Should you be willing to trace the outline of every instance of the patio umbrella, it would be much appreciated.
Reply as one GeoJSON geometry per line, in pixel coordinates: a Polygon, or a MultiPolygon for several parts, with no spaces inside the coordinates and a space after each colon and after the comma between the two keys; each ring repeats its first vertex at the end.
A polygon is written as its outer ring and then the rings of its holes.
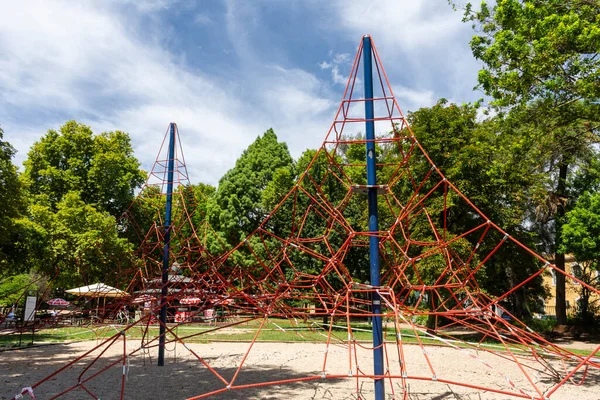
{"type": "Polygon", "coordinates": [[[199,304],[202,300],[202,299],[195,297],[185,297],[180,299],[180,304],[189,305],[195,305],[199,304]]]}
{"type": "Polygon", "coordinates": [[[103,308],[106,303],[106,298],[121,298],[129,296],[129,293],[102,283],[97,283],[95,284],[81,287],[67,290],[65,292],[75,295],[95,298],[97,299],[96,306],[96,314],[98,314],[99,302],[100,297],[104,298],[103,299],[103,308]]]}
{"type": "Polygon", "coordinates": [[[101,297],[120,298],[130,296],[127,292],[121,290],[110,286],[103,283],[97,283],[95,284],[81,287],[67,290],[65,292],[76,295],[90,297],[101,297]]]}
{"type": "Polygon", "coordinates": [[[61,298],[55,298],[47,301],[47,304],[53,306],[66,306],[70,305],[70,302],[65,300],[61,298]]]}
{"type": "Polygon", "coordinates": [[[144,295],[136,297],[132,302],[134,304],[138,304],[155,301],[156,299],[156,297],[145,294],[144,295]]]}

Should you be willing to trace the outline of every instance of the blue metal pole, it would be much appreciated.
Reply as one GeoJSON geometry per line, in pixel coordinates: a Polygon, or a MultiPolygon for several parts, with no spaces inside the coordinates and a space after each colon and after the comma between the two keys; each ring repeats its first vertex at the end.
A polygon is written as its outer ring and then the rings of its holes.
{"type": "MultiPolygon", "coordinates": [[[[363,60],[365,95],[366,142],[366,153],[369,223],[369,232],[374,233],[369,239],[370,257],[370,280],[373,287],[377,289],[380,285],[379,239],[375,234],[378,230],[378,218],[376,164],[374,122],[372,63],[372,53],[371,38],[366,35],[363,39],[363,60]]],[[[372,312],[373,354],[374,366],[375,400],[384,400],[385,394],[383,356],[383,341],[380,294],[373,292],[371,308],[372,312]]]]}
{"type": "Polygon", "coordinates": [[[170,130],[168,154],[167,185],[165,219],[165,230],[162,275],[161,304],[160,315],[160,330],[159,343],[158,366],[164,366],[165,339],[167,316],[167,301],[168,289],[169,267],[170,230],[172,206],[173,179],[174,171],[175,135],[175,124],[170,122],[170,130]]]}

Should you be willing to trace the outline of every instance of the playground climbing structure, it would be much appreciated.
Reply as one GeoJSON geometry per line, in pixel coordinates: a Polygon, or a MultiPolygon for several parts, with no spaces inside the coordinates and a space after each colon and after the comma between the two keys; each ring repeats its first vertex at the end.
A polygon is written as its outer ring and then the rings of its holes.
{"type": "MultiPolygon", "coordinates": [[[[129,358],[159,345],[155,325],[164,327],[167,345],[181,344],[193,354],[198,370],[213,378],[215,385],[198,385],[196,399],[227,392],[271,385],[349,380],[357,398],[371,398],[371,384],[367,389],[363,382],[383,381],[387,398],[409,399],[411,382],[429,382],[436,387],[462,387],[506,397],[546,400],[564,385],[584,383],[590,372],[600,370],[600,346],[584,355],[559,347],[531,329],[520,318],[519,302],[532,286],[541,285],[544,274],[561,274],[599,295],[598,291],[563,271],[522,244],[519,240],[486,217],[434,164],[413,133],[394,96],[375,46],[370,47],[375,81],[372,99],[360,95],[364,82],[359,73],[365,49],[360,42],[343,98],[325,139],[292,188],[256,230],[234,248],[207,248],[207,243],[218,243],[218,237],[203,218],[195,218],[188,210],[196,200],[187,191],[188,177],[179,147],[175,173],[174,204],[168,280],[161,280],[165,234],[163,213],[168,156],[159,156],[151,175],[159,184],[148,183],[141,196],[157,196],[150,229],[141,231],[132,208],[124,217],[124,226],[136,231],[140,241],[137,271],[127,290],[133,295],[122,302],[132,304],[138,296],[153,298],[147,314],[101,343],[87,365],[98,363],[105,346],[124,345],[123,356],[105,368],[126,367],[129,358]],[[315,372],[286,379],[243,379],[252,366],[250,357],[267,326],[282,317],[292,322],[279,330],[295,335],[318,333],[322,339],[322,357],[311,361],[315,372]],[[185,343],[243,324],[253,327],[244,356],[238,359],[232,371],[225,373],[213,366],[212,361],[186,347],[185,343]],[[450,360],[436,358],[429,349],[439,344],[478,364],[485,373],[496,377],[493,385],[478,383],[477,376],[468,377],[441,372],[440,365],[450,360]],[[507,263],[519,258],[521,268],[511,272],[512,282],[504,293],[493,295],[481,289],[477,282],[507,263]],[[371,237],[377,237],[381,268],[381,283],[373,286],[369,280],[369,244],[371,237]],[[156,318],[162,305],[174,309],[184,303],[196,302],[194,313],[164,323],[156,318]],[[367,183],[366,161],[356,162],[355,153],[365,154],[369,144],[375,144],[377,184],[367,183]],[[383,319],[383,341],[375,346],[360,333],[374,316],[383,319]],[[378,197],[379,226],[376,232],[368,231],[368,192],[375,190],[378,197]],[[372,365],[359,364],[357,354],[382,350],[384,366],[383,374],[376,374],[372,365]],[[342,346],[348,365],[342,370],[330,369],[332,348],[342,346]],[[123,344],[130,329],[143,329],[141,344],[131,351],[123,344]],[[178,329],[208,316],[210,328],[190,334],[178,329]],[[363,134],[366,121],[375,123],[375,139],[367,139],[363,134]],[[364,115],[364,102],[372,102],[375,115],[367,119],[364,115]],[[419,357],[408,357],[407,347],[420,347],[419,357]],[[373,298],[380,300],[381,312],[373,313],[373,298]],[[459,224],[455,211],[459,204],[465,211],[459,224]],[[288,329],[293,325],[307,330],[288,329]]],[[[103,369],[93,373],[84,374],[64,390],[86,390],[86,380],[98,379],[103,369]]],[[[123,399],[127,397],[123,371],[122,385],[115,389],[123,399]]],[[[43,390],[43,381],[31,386],[35,390],[43,390]]]]}

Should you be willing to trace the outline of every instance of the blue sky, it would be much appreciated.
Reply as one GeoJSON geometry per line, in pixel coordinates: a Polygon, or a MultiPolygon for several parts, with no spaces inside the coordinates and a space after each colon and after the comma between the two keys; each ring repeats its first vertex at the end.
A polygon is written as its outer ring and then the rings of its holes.
{"type": "Polygon", "coordinates": [[[0,2],[0,123],[7,139],[19,151],[14,162],[20,166],[31,145],[49,129],[55,129],[70,118],[90,125],[95,132],[122,130],[131,135],[135,152],[145,169],[150,169],[170,120],[178,122],[191,181],[215,184],[253,140],[270,127],[287,143],[293,156],[298,157],[305,149],[318,147],[324,138],[341,99],[353,58],[362,35],[371,33],[400,106],[404,112],[432,105],[441,97],[457,102],[474,101],[483,95],[474,90],[478,67],[469,50],[470,26],[461,22],[461,13],[452,11],[445,0],[321,1],[317,0],[197,1],[161,0],[58,1],[0,2]]]}

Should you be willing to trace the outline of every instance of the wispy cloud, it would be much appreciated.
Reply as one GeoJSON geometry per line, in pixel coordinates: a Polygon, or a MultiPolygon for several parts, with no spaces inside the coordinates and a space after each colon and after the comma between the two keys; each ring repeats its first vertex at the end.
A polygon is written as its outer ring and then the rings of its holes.
{"type": "Polygon", "coordinates": [[[347,53],[343,53],[339,54],[335,54],[329,62],[324,61],[319,64],[321,69],[326,69],[331,70],[331,75],[333,83],[341,85],[346,85],[348,77],[340,73],[340,69],[347,71],[349,71],[350,62],[351,56],[347,53]]]}
{"type": "Polygon", "coordinates": [[[196,24],[203,25],[208,25],[212,23],[212,20],[208,15],[200,13],[194,17],[194,21],[196,24]]]}
{"type": "Polygon", "coordinates": [[[337,100],[326,83],[319,80],[314,73],[298,68],[291,68],[276,64],[266,64],[259,54],[267,49],[262,41],[250,40],[253,33],[263,23],[257,9],[251,3],[228,1],[227,31],[240,62],[240,73],[246,82],[251,82],[248,86],[254,93],[248,101],[248,107],[253,108],[254,120],[266,128],[273,127],[278,135],[279,139],[287,142],[293,156],[297,157],[306,149],[320,146],[327,132],[337,105],[337,100]]]}
{"type": "Polygon", "coordinates": [[[96,131],[120,129],[131,133],[137,157],[150,169],[165,129],[170,121],[177,121],[188,145],[186,152],[192,153],[187,159],[194,179],[216,183],[219,176],[231,167],[242,150],[263,127],[254,123],[235,94],[228,91],[226,83],[180,64],[175,56],[156,44],[160,41],[148,36],[148,31],[137,31],[134,24],[127,24],[116,10],[109,8],[96,8],[92,2],[78,5],[69,2],[40,2],[34,7],[3,7],[6,22],[0,28],[0,83],[3,108],[1,114],[8,115],[8,107],[34,109],[45,117],[39,120],[23,121],[6,118],[3,125],[8,138],[19,138],[21,152],[17,161],[22,161],[25,156],[23,149],[28,147],[48,129],[58,127],[47,123],[50,119],[55,125],[71,118],[91,125],[96,131]]]}
{"type": "Polygon", "coordinates": [[[447,42],[463,29],[459,14],[454,14],[451,8],[437,2],[421,1],[400,2],[391,0],[384,0],[375,2],[351,1],[344,0],[336,2],[336,6],[341,17],[341,23],[346,27],[364,34],[371,34],[387,46],[392,46],[398,49],[417,49],[438,47],[440,42],[447,42]]]}
{"type": "MultiPolygon", "coordinates": [[[[341,1],[316,10],[314,2],[293,5],[300,19],[310,14],[315,20],[315,29],[326,29],[331,38],[327,43],[314,41],[322,46],[319,54],[302,66],[291,55],[302,52],[293,47],[293,37],[285,38],[278,15],[268,15],[260,3],[227,1],[211,9],[176,0],[85,2],[58,1],[35,1],[27,7],[4,1],[0,7],[3,22],[0,26],[0,119],[6,138],[19,149],[17,163],[22,162],[30,145],[48,130],[71,118],[89,124],[96,132],[119,129],[130,132],[136,154],[146,169],[150,168],[169,122],[176,121],[181,131],[189,170],[193,181],[215,183],[256,136],[273,126],[281,140],[285,140],[296,158],[305,149],[319,146],[327,131],[341,96],[341,88],[346,82],[356,44],[348,38],[359,39],[366,31],[373,34],[399,99],[411,108],[434,104],[436,97],[448,97],[474,85],[463,81],[464,69],[472,68],[465,56],[469,50],[452,42],[464,34],[458,14],[450,17],[451,10],[438,11],[425,0],[399,5],[391,1],[377,2],[368,7],[364,2],[341,1]],[[164,15],[179,16],[189,24],[185,28],[203,30],[203,36],[181,29],[164,15]],[[332,26],[317,18],[327,14],[327,22],[337,16],[338,25],[332,26]],[[176,46],[186,33],[191,38],[187,46],[176,46]]],[[[324,32],[308,32],[314,39],[324,32]]],[[[305,25],[297,25],[295,29],[305,30],[305,25]]]]}
{"type": "Polygon", "coordinates": [[[133,7],[139,11],[144,13],[148,13],[155,12],[167,9],[176,4],[181,2],[181,0],[142,0],[144,1],[136,0],[108,0],[108,3],[114,6],[120,6],[127,5],[133,7]]]}
{"type": "MultiPolygon", "coordinates": [[[[339,0],[334,3],[340,23],[345,30],[357,36],[371,33],[381,56],[386,60],[385,66],[392,80],[414,93],[420,92],[420,97],[429,103],[429,96],[474,100],[482,95],[472,92],[479,66],[472,56],[468,45],[471,34],[470,27],[461,21],[462,16],[459,12],[455,12],[447,5],[425,0],[400,2],[393,0],[383,0],[375,2],[367,2],[352,0],[339,0]]],[[[412,94],[412,100],[419,100],[412,94]]],[[[414,109],[416,102],[408,109],[414,109]]]]}
{"type": "Polygon", "coordinates": [[[394,87],[394,94],[399,104],[403,105],[406,110],[415,110],[422,107],[429,107],[433,105],[437,102],[438,98],[432,90],[424,90],[420,91],[399,85],[394,87]]]}

